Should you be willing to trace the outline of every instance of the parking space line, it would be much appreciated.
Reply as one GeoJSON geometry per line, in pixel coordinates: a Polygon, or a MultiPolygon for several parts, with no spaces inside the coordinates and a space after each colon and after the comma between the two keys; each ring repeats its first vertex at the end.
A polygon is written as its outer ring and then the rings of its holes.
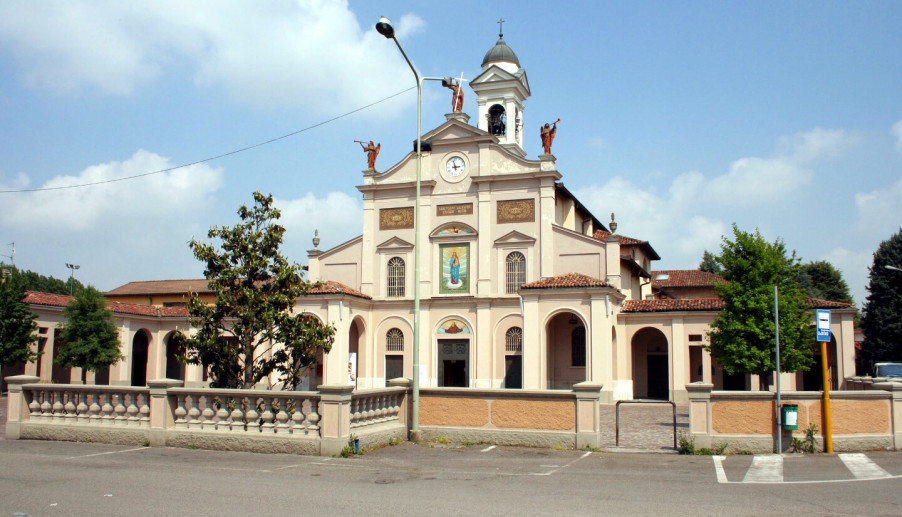
{"type": "Polygon", "coordinates": [[[774,454],[770,455],[758,455],[754,456],[752,463],[743,479],[743,483],[779,483],[783,482],[783,458],[781,455],[774,454]]]}
{"type": "Polygon", "coordinates": [[[842,453],[838,455],[840,459],[856,479],[882,479],[892,477],[888,472],[875,463],[863,453],[842,453]]]}
{"type": "Polygon", "coordinates": [[[564,469],[577,462],[587,457],[592,454],[592,451],[588,451],[579,457],[563,465],[553,469],[546,472],[532,472],[528,475],[549,476],[564,469]]]}
{"type": "Polygon", "coordinates": [[[115,454],[142,450],[146,450],[148,447],[141,447],[137,448],[125,450],[115,451],[109,451],[79,456],[75,456],[66,458],[64,459],[75,459],[86,458],[104,455],[115,454]]]}
{"type": "Polygon", "coordinates": [[[491,445],[481,450],[480,452],[487,452],[492,450],[496,448],[498,446],[494,445],[491,445]]]}
{"type": "Polygon", "coordinates": [[[727,483],[729,482],[726,475],[724,470],[723,463],[725,456],[719,455],[713,455],[712,458],[714,462],[716,476],[718,483],[727,483]]]}

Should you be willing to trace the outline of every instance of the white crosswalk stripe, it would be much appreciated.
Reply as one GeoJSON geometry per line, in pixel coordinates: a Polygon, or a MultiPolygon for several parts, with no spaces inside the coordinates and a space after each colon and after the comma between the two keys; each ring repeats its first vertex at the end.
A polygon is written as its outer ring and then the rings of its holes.
{"type": "Polygon", "coordinates": [[[879,479],[893,477],[888,472],[875,463],[863,453],[842,453],[838,455],[840,459],[856,479],[879,479]]]}
{"type": "Polygon", "coordinates": [[[743,483],[779,483],[783,482],[783,457],[775,454],[773,455],[758,455],[754,456],[752,463],[743,479],[743,483]]]}

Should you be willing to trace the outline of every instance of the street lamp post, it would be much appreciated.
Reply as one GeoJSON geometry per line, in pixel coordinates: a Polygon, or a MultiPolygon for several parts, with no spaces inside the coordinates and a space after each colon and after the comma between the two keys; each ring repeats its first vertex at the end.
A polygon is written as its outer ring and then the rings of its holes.
{"type": "Polygon", "coordinates": [[[381,17],[375,28],[382,35],[388,39],[393,40],[415,76],[417,89],[416,179],[415,185],[414,240],[414,308],[413,364],[411,426],[410,433],[413,440],[419,440],[419,425],[420,349],[420,227],[421,167],[422,142],[421,137],[422,83],[426,80],[441,81],[445,84],[452,84],[453,79],[449,77],[440,78],[436,77],[421,77],[395,36],[395,32],[391,21],[386,17],[381,17]]]}
{"type": "Polygon", "coordinates": [[[66,267],[70,269],[71,270],[70,277],[70,296],[74,295],[73,294],[74,284],[74,274],[75,270],[80,269],[80,265],[70,264],[71,263],[66,263],[66,267]]]}

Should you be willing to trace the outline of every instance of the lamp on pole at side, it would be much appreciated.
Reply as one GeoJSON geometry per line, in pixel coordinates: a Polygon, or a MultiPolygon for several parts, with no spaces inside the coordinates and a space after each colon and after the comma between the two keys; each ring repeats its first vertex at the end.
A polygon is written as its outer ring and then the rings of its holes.
{"type": "Polygon", "coordinates": [[[80,269],[80,265],[70,264],[71,263],[66,263],[66,267],[70,269],[71,270],[70,277],[70,296],[74,295],[73,294],[74,284],[74,274],[75,270],[80,269]]]}

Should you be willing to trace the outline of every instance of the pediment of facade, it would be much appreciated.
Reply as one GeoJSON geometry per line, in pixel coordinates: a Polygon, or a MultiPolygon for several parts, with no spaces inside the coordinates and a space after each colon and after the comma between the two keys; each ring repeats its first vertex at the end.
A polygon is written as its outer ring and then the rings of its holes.
{"type": "Polygon", "coordinates": [[[530,236],[514,230],[495,240],[493,245],[498,246],[525,244],[533,244],[536,242],[536,238],[530,236]]]}
{"type": "Polygon", "coordinates": [[[397,237],[393,237],[376,246],[378,251],[401,250],[405,250],[412,249],[415,245],[397,237]]]}
{"type": "Polygon", "coordinates": [[[460,222],[452,222],[442,224],[434,229],[429,236],[430,239],[445,239],[452,240],[456,238],[464,237],[467,238],[476,237],[478,234],[477,230],[468,224],[460,222]]]}

